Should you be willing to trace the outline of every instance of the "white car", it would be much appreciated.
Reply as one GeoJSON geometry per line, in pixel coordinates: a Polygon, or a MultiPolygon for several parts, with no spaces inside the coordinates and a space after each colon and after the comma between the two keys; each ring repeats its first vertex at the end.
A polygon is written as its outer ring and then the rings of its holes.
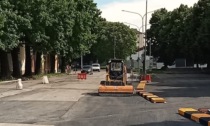
{"type": "Polygon", "coordinates": [[[97,71],[100,72],[100,64],[96,63],[92,64],[92,67],[93,71],[97,71]]]}

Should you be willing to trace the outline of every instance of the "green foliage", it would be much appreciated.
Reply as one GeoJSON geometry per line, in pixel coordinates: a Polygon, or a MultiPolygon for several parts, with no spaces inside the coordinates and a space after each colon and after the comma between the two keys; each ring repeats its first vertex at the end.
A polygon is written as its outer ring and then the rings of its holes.
{"type": "Polygon", "coordinates": [[[29,25],[29,23],[28,19],[25,18],[17,14],[19,13],[15,10],[14,11],[15,6],[10,3],[9,0],[3,0],[1,1],[0,2],[0,14],[1,12],[0,21],[0,50],[7,51],[9,51],[18,46],[19,42],[20,43],[19,39],[22,35],[23,36],[22,32],[20,31],[21,27],[25,27],[25,26],[29,25]]]}
{"type": "Polygon", "coordinates": [[[92,45],[92,44],[96,42],[96,34],[97,33],[93,32],[95,26],[97,26],[98,21],[100,17],[100,12],[97,8],[96,4],[91,0],[77,0],[76,6],[75,19],[74,25],[73,28],[73,33],[71,39],[70,37],[71,45],[69,48],[70,53],[68,54],[71,54],[70,56],[74,58],[78,57],[82,53],[83,55],[87,53],[90,53],[90,49],[92,45]],[[75,54],[72,55],[72,53],[73,53],[75,54]]]}
{"type": "Polygon", "coordinates": [[[100,25],[100,30],[98,34],[98,36],[97,43],[93,46],[92,50],[99,61],[102,62],[109,60],[109,59],[114,57],[114,43],[116,43],[115,51],[116,53],[116,58],[119,58],[124,59],[132,54],[136,51],[136,33],[131,29],[127,26],[121,23],[110,22],[102,21],[100,25]]]}
{"type": "Polygon", "coordinates": [[[176,58],[185,58],[190,61],[190,60],[194,63],[209,63],[210,59],[209,52],[210,54],[209,47],[210,49],[209,38],[210,30],[209,26],[210,16],[210,0],[199,0],[198,3],[193,6],[193,8],[190,8],[184,5],[180,5],[180,7],[169,12],[165,9],[161,9],[155,12],[152,16],[150,23],[152,24],[151,28],[147,31],[148,33],[148,38],[150,42],[151,40],[152,46],[152,54],[161,61],[167,66],[172,64],[176,58]]]}
{"type": "Polygon", "coordinates": [[[90,52],[91,45],[96,42],[97,34],[98,33],[94,32],[100,19],[101,12],[97,8],[96,4],[91,0],[32,0],[28,1],[22,0],[2,0],[0,3],[1,14],[0,19],[0,36],[1,34],[0,43],[0,49],[9,51],[20,44],[25,43],[32,47],[34,51],[59,54],[66,57],[70,58],[74,58],[78,57],[81,53],[85,54],[90,52]]]}

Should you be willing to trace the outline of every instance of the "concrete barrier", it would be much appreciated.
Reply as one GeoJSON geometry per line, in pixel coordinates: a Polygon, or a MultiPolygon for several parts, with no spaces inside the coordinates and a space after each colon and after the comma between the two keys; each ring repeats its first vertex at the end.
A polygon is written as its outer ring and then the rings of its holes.
{"type": "Polygon", "coordinates": [[[206,114],[198,111],[198,110],[191,108],[180,108],[178,111],[179,114],[184,117],[196,122],[201,124],[205,126],[210,126],[210,114],[206,114]]]}
{"type": "Polygon", "coordinates": [[[16,89],[18,90],[22,90],[23,88],[22,80],[20,79],[17,80],[16,89]]]}
{"type": "Polygon", "coordinates": [[[49,80],[47,76],[43,76],[43,84],[49,84],[49,80]]]}
{"type": "Polygon", "coordinates": [[[153,103],[166,103],[166,100],[164,98],[158,97],[158,96],[151,93],[145,92],[141,92],[138,94],[147,100],[153,103]]]}

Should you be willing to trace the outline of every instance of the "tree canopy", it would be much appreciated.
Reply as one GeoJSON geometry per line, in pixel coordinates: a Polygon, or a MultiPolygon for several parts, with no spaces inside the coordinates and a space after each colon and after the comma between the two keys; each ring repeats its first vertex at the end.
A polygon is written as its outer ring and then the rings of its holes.
{"type": "Polygon", "coordinates": [[[176,58],[186,58],[189,64],[198,63],[208,63],[210,66],[209,61],[210,61],[209,50],[210,46],[209,42],[210,29],[209,31],[210,7],[210,0],[199,0],[193,7],[189,7],[185,5],[180,5],[180,7],[175,9],[172,11],[168,11],[164,8],[154,12],[150,21],[152,27],[148,31],[148,37],[147,35],[148,40],[152,43],[152,54],[166,65],[172,65],[176,58]]]}
{"type": "MultiPolygon", "coordinates": [[[[25,75],[31,75],[31,53],[36,54],[36,73],[39,73],[40,67],[41,53],[54,55],[58,54],[62,60],[61,66],[65,66],[65,62],[70,62],[74,59],[78,58],[81,54],[85,55],[90,53],[95,54],[100,61],[103,61],[113,57],[113,42],[116,41],[116,56],[123,59],[136,51],[136,33],[128,27],[120,23],[112,23],[107,21],[101,17],[101,11],[97,7],[93,0],[26,0],[0,0],[0,50],[1,54],[0,57],[1,67],[5,68],[4,72],[9,70],[7,53],[11,53],[14,61],[13,68],[19,67],[18,52],[20,45],[25,47],[26,62],[25,69],[25,75]]],[[[9,72],[5,72],[4,75],[9,75],[9,72]]],[[[14,70],[18,72],[18,68],[14,70]]]]}
{"type": "Polygon", "coordinates": [[[97,43],[93,46],[92,51],[97,58],[100,62],[109,60],[110,58],[114,58],[114,48],[115,50],[115,54],[116,58],[124,59],[134,53],[135,53],[137,45],[137,37],[136,39],[137,34],[136,34],[135,30],[131,29],[127,26],[122,23],[112,22],[107,22],[103,21],[105,22],[101,22],[100,27],[101,25],[98,35],[97,43]]]}

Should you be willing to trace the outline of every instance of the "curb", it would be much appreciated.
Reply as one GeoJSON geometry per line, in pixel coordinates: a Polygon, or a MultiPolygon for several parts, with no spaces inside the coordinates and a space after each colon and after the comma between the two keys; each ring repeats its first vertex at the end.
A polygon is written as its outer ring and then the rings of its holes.
{"type": "Polygon", "coordinates": [[[13,83],[19,81],[17,80],[13,80],[9,81],[1,81],[0,84],[13,83]]]}

